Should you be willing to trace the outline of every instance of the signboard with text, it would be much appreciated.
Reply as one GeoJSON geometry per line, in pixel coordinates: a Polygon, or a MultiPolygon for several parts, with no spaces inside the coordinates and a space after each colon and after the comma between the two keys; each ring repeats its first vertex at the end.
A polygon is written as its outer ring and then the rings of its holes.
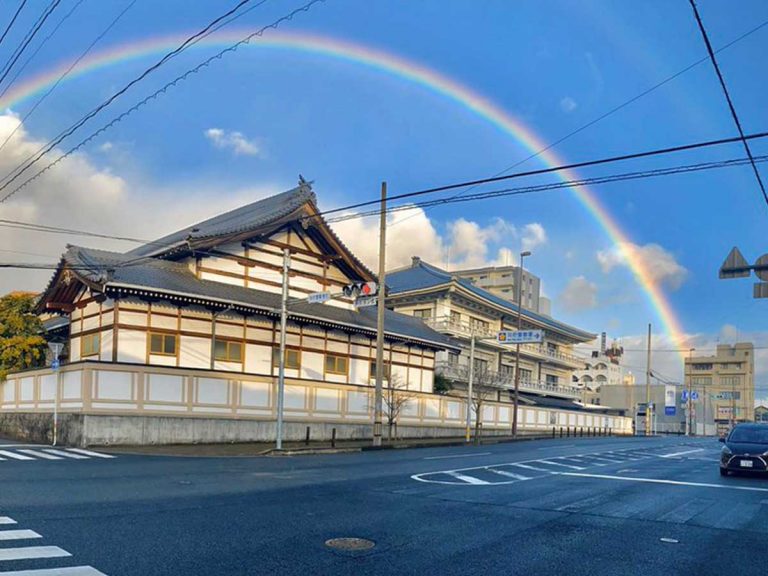
{"type": "Polygon", "coordinates": [[[542,343],[543,339],[543,330],[522,330],[518,331],[506,330],[497,332],[497,341],[502,344],[542,343]]]}

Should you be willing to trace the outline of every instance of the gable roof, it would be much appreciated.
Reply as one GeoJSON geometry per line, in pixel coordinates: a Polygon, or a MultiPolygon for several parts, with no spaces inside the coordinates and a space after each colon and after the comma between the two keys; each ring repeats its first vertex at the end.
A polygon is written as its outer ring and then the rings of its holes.
{"type": "MultiPolygon", "coordinates": [[[[86,284],[112,297],[141,296],[162,298],[172,302],[231,308],[236,312],[277,316],[281,302],[280,294],[198,278],[185,264],[156,258],[136,260],[132,255],[73,246],[69,246],[61,262],[86,284]]],[[[340,329],[352,329],[375,337],[377,322],[375,306],[357,311],[319,304],[302,303],[290,306],[289,319],[314,323],[340,329]]],[[[437,349],[456,348],[449,338],[431,329],[416,318],[386,309],[385,314],[385,333],[388,339],[411,341],[437,349]]]]}
{"type": "MultiPolygon", "coordinates": [[[[390,295],[404,294],[417,291],[435,289],[444,287],[457,286],[469,292],[478,298],[517,316],[518,308],[516,304],[475,285],[467,279],[457,277],[444,270],[419,260],[414,260],[413,264],[409,267],[396,270],[387,274],[387,284],[390,295]]],[[[587,342],[595,339],[597,335],[580,329],[526,309],[522,307],[522,317],[568,335],[577,340],[587,342]]]]}

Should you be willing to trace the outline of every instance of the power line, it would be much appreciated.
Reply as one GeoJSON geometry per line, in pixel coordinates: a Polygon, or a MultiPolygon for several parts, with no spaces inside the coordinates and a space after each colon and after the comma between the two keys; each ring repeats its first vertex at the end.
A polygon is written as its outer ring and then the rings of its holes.
{"type": "Polygon", "coordinates": [[[768,206],[768,195],[757,167],[753,159],[751,150],[746,138],[741,124],[715,56],[709,38],[705,29],[696,5],[695,0],[688,0],[691,6],[700,31],[704,40],[708,54],[716,73],[732,117],[740,135],[742,143],[749,159],[750,159],[752,168],[761,191],[764,201],[768,206]]]}
{"type": "MultiPolygon", "coordinates": [[[[586,167],[613,163],[623,161],[650,157],[723,145],[742,141],[741,137],[728,138],[699,142],[647,151],[603,158],[599,159],[515,173],[510,175],[498,176],[446,185],[397,195],[390,197],[387,201],[392,201],[470,186],[504,181],[518,178],[551,173],[586,167]]],[[[380,200],[371,200],[322,212],[318,214],[324,216],[338,212],[351,210],[362,207],[379,204],[380,200]]],[[[764,138],[768,136],[768,131],[748,135],[743,138],[748,140],[764,138]]]]}
{"type": "MultiPolygon", "coordinates": [[[[385,213],[390,213],[449,204],[509,196],[523,195],[553,190],[622,181],[640,179],[723,168],[748,164],[751,160],[742,158],[650,170],[618,174],[575,180],[569,180],[544,184],[513,188],[506,188],[461,196],[455,196],[395,206],[388,207],[385,213]]],[[[372,216],[381,215],[381,210],[376,209],[365,212],[346,214],[326,219],[330,223],[372,216]]],[[[754,158],[758,162],[768,161],[768,154],[754,158]]],[[[319,215],[314,215],[306,218],[314,218],[319,215]]]]}
{"type": "MultiPolygon", "coordinates": [[[[542,148],[493,175],[500,176],[538,156],[585,130],[656,90],[709,59],[709,57],[705,56],[629,99],[602,114],[561,137],[542,148]]],[[[714,53],[719,53],[727,49],[768,25],[768,21],[765,21],[754,27],[720,47],[714,53]]],[[[456,196],[465,194],[478,186],[474,185],[466,190],[458,192],[456,196]]],[[[398,221],[402,224],[408,218],[398,221]]]]}
{"type": "Polygon", "coordinates": [[[204,28],[186,39],[177,47],[164,55],[161,59],[148,68],[85,115],[28,158],[3,178],[4,183],[0,187],[1,192],[56,146],[117,99],[124,94],[132,87],[141,81],[168,61],[182,52],[196,39],[207,32],[214,26],[234,13],[252,0],[241,0],[237,5],[212,21],[204,28]]]}
{"type": "Polygon", "coordinates": [[[0,45],[3,42],[16,20],[19,14],[25,5],[27,0],[22,0],[19,6],[11,20],[0,38],[0,45]]]}
{"type": "Polygon", "coordinates": [[[0,78],[1,85],[15,64],[39,31],[47,19],[60,4],[61,0],[53,0],[38,19],[30,32],[28,32],[19,47],[13,53],[4,67],[2,75],[0,78]]]}
{"type": "MultiPolygon", "coordinates": [[[[298,8],[263,27],[232,45],[222,50],[163,86],[128,109],[94,132],[5,195],[0,200],[0,204],[6,201],[16,193],[63,160],[84,146],[98,136],[120,122],[131,114],[189,77],[195,74],[215,61],[222,58],[225,54],[237,51],[239,47],[250,43],[254,38],[262,36],[269,29],[276,29],[283,23],[291,20],[301,12],[307,12],[312,6],[326,0],[311,0],[298,8]]],[[[4,190],[10,183],[10,181],[0,186],[0,191],[4,190]]]]}
{"type": "Polygon", "coordinates": [[[35,57],[45,45],[51,37],[53,37],[59,29],[72,15],[83,2],[85,0],[77,0],[69,12],[62,17],[51,32],[45,37],[35,50],[16,71],[13,77],[9,81],[0,93],[0,100],[3,97],[26,67],[35,57]]]}
{"type": "MultiPolygon", "coordinates": [[[[447,203],[466,202],[504,196],[532,193],[586,185],[590,185],[673,174],[722,168],[749,163],[746,158],[688,165],[636,172],[607,175],[588,179],[564,181],[531,186],[488,191],[458,198],[435,199],[417,204],[409,204],[389,207],[388,213],[414,209],[415,208],[447,203]]],[[[0,227],[4,227],[42,233],[50,233],[91,237],[152,245],[165,246],[165,242],[153,241],[133,237],[113,235],[89,231],[45,225],[8,219],[0,219],[0,227]]],[[[329,223],[356,218],[362,218],[380,214],[380,210],[350,214],[327,219],[329,223]]],[[[757,161],[768,161],[768,155],[758,157],[757,161]]]]}

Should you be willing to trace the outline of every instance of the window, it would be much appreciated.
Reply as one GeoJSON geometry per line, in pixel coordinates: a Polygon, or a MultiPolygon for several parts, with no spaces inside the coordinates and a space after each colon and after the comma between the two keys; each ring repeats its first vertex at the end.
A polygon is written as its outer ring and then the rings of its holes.
{"type": "MultiPolygon", "coordinates": [[[[556,354],[558,351],[558,347],[555,343],[548,342],[547,345],[547,350],[549,354],[556,354]]],[[[602,370],[606,368],[604,364],[602,368],[602,370]]]]}
{"type": "Polygon", "coordinates": [[[500,368],[500,374],[507,377],[512,377],[514,372],[514,367],[511,365],[504,365],[502,364],[500,368]]]}
{"type": "Polygon", "coordinates": [[[429,308],[426,308],[422,309],[418,309],[414,310],[414,316],[418,318],[426,319],[431,318],[432,314],[432,310],[429,308]]]}
{"type": "Polygon", "coordinates": [[[476,358],[474,361],[474,371],[477,373],[482,373],[488,370],[488,361],[483,359],[476,358]]]}
{"type": "MultiPolygon", "coordinates": [[[[300,369],[300,351],[292,349],[285,349],[285,369],[300,369]]],[[[274,368],[279,368],[279,361],[280,357],[279,348],[276,346],[273,350],[272,360],[274,368]]]]}
{"type": "Polygon", "coordinates": [[[549,385],[557,386],[559,382],[559,379],[557,375],[546,374],[545,377],[546,384],[549,385]]]}
{"type": "Polygon", "coordinates": [[[457,311],[453,311],[453,309],[450,313],[450,319],[452,323],[460,323],[461,319],[461,314],[457,311]]]}
{"type": "Polygon", "coordinates": [[[448,364],[452,366],[457,366],[459,362],[459,354],[457,353],[449,353],[448,356],[448,364]]]}
{"type": "Polygon", "coordinates": [[[166,334],[150,333],[150,353],[156,355],[175,356],[176,354],[177,342],[176,335],[172,334],[166,334]]]}
{"type": "Polygon", "coordinates": [[[325,358],[325,372],[329,374],[347,375],[348,371],[348,357],[327,354],[325,358]]]}
{"type": "Polygon", "coordinates": [[[489,327],[489,322],[472,317],[470,319],[470,327],[476,331],[482,333],[487,332],[489,327]]]}
{"type": "Polygon", "coordinates": [[[532,375],[532,371],[530,370],[520,368],[520,378],[521,382],[528,383],[532,382],[531,381],[532,375]]]}
{"type": "Polygon", "coordinates": [[[100,351],[100,332],[86,335],[81,337],[81,355],[82,357],[98,355],[100,351]]]}
{"type": "MultiPolygon", "coordinates": [[[[383,378],[388,381],[390,374],[390,367],[389,363],[385,361],[383,369],[384,375],[383,373],[383,378]]],[[[376,362],[371,360],[370,367],[370,378],[375,380],[376,376],[376,362]]],[[[458,355],[455,356],[458,358],[458,355]]]]}
{"type": "Polygon", "coordinates": [[[691,377],[692,386],[697,387],[703,387],[712,385],[712,376],[699,376],[697,377],[691,377]]]}
{"type": "Polygon", "coordinates": [[[214,347],[215,349],[215,360],[221,361],[242,362],[242,343],[238,342],[221,340],[216,339],[214,347]]]}
{"type": "Polygon", "coordinates": [[[692,369],[694,370],[709,371],[713,369],[713,365],[710,363],[693,363],[692,365],[692,369]]]}

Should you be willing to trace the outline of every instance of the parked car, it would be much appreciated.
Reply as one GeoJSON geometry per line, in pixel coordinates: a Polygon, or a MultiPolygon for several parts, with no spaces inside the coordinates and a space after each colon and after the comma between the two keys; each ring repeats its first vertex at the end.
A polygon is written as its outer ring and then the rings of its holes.
{"type": "Polygon", "coordinates": [[[768,472],[768,424],[762,423],[745,423],[736,425],[726,437],[720,439],[724,444],[721,455],[720,464],[720,474],[725,477],[731,472],[743,471],[758,472],[768,472]]]}

